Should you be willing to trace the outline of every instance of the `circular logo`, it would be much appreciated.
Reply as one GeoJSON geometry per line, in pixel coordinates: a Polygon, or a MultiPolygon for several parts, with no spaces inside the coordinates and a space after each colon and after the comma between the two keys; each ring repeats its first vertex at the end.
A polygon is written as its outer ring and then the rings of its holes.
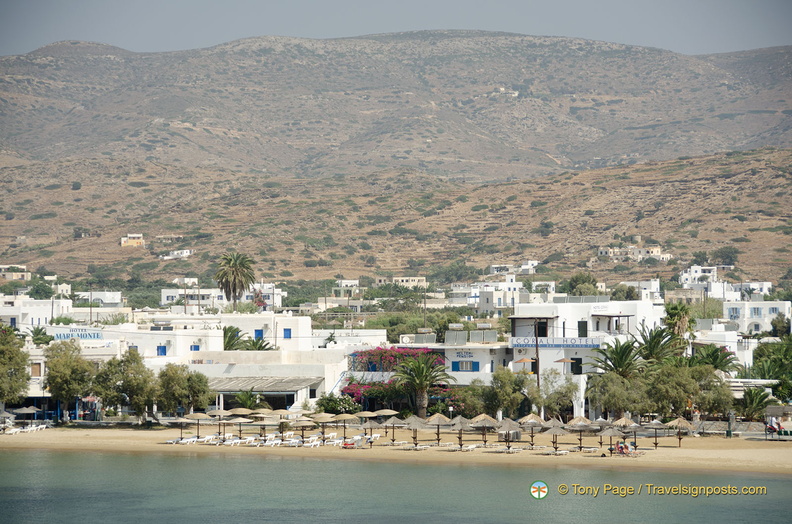
{"type": "Polygon", "coordinates": [[[546,483],[542,481],[537,481],[530,485],[530,493],[533,498],[538,499],[543,499],[548,495],[549,489],[546,483]]]}

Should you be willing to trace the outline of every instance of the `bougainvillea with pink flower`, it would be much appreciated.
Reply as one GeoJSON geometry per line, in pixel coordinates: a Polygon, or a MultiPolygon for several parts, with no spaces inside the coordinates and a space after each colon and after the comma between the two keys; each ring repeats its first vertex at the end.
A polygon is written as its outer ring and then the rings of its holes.
{"type": "MultiPolygon", "coordinates": [[[[399,348],[392,346],[389,348],[378,347],[371,350],[361,351],[353,354],[350,366],[350,371],[365,371],[392,372],[403,360],[423,354],[432,353],[432,350],[425,348],[399,348]]],[[[445,359],[443,355],[437,354],[437,361],[440,365],[445,363],[445,359]]]]}

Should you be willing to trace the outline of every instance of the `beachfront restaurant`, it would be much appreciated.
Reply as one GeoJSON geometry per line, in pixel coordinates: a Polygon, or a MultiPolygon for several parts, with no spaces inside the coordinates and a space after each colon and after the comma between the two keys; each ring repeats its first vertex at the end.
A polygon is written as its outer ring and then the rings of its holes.
{"type": "Polygon", "coordinates": [[[249,391],[258,394],[261,401],[265,401],[274,409],[287,409],[294,405],[301,406],[305,400],[312,402],[316,400],[324,381],[324,377],[209,377],[209,387],[217,393],[215,405],[217,409],[229,409],[234,407],[234,398],[236,394],[249,391]]]}

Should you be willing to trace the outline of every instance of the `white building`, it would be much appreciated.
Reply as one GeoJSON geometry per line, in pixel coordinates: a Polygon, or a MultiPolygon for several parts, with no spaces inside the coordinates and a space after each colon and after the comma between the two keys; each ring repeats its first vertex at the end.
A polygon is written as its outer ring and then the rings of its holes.
{"type": "Polygon", "coordinates": [[[515,372],[521,369],[516,361],[525,358],[534,360],[530,365],[530,371],[541,374],[544,370],[553,369],[565,375],[571,375],[578,388],[578,395],[573,406],[574,416],[585,415],[585,401],[586,373],[597,371],[590,364],[594,355],[593,350],[618,340],[625,340],[632,335],[637,335],[642,325],[650,329],[661,325],[666,311],[661,303],[650,301],[611,301],[605,296],[588,297],[555,297],[551,303],[518,304],[512,317],[512,334],[510,341],[514,359],[512,365],[515,372]]]}
{"type": "MultiPolygon", "coordinates": [[[[202,288],[196,283],[182,281],[183,285],[179,288],[162,289],[160,303],[163,306],[182,300],[186,305],[197,305],[201,308],[215,308],[222,310],[226,307],[232,305],[233,301],[228,301],[220,288],[202,288]]],[[[266,309],[278,309],[282,307],[282,300],[289,294],[271,283],[254,283],[251,288],[245,292],[239,300],[238,303],[261,301],[266,309]]]]}
{"type": "Polygon", "coordinates": [[[72,301],[68,299],[53,298],[40,300],[31,298],[26,295],[0,295],[0,321],[4,324],[24,330],[25,327],[45,326],[54,318],[61,316],[70,316],[72,312],[72,301]]]}
{"type": "Polygon", "coordinates": [[[737,324],[738,332],[754,334],[772,330],[771,322],[779,313],[783,313],[787,318],[792,318],[792,301],[764,301],[762,295],[757,294],[752,296],[750,301],[731,301],[723,303],[723,317],[737,324]]]}

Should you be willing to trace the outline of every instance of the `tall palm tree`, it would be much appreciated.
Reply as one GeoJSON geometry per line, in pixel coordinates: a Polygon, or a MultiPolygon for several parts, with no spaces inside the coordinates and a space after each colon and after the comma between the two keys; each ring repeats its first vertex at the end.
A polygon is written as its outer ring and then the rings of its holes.
{"type": "Polygon", "coordinates": [[[246,254],[234,252],[229,252],[221,255],[219,266],[214,278],[224,293],[227,300],[231,300],[235,312],[238,299],[248,290],[255,280],[255,275],[252,267],[254,263],[253,259],[246,254]]]}
{"type": "Polygon", "coordinates": [[[631,378],[638,374],[644,369],[645,365],[644,361],[640,357],[639,350],[634,341],[617,341],[612,344],[606,344],[605,348],[594,349],[593,352],[599,356],[592,358],[593,362],[592,366],[605,372],[613,372],[625,378],[631,378]]]}
{"type": "Polygon", "coordinates": [[[688,305],[681,303],[668,303],[665,307],[666,316],[664,320],[665,325],[671,330],[677,340],[680,347],[683,348],[687,345],[686,340],[692,333],[695,326],[695,320],[691,318],[691,311],[688,305]]]}
{"type": "Polygon", "coordinates": [[[457,381],[446,372],[447,367],[438,361],[438,354],[426,353],[407,358],[395,368],[394,381],[415,395],[418,417],[425,418],[428,404],[428,390],[434,383],[457,381]]]}

